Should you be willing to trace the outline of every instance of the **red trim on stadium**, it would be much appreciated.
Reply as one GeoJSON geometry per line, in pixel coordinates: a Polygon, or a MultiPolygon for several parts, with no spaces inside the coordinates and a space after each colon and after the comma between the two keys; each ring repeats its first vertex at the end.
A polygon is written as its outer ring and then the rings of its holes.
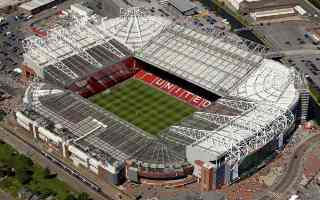
{"type": "Polygon", "coordinates": [[[136,69],[137,62],[133,57],[129,57],[116,64],[106,67],[89,75],[81,80],[75,82],[67,88],[73,91],[84,97],[88,97],[92,96],[113,86],[119,83],[132,77],[142,80],[147,84],[157,88],[165,92],[169,95],[174,96],[184,102],[196,108],[201,109],[205,108],[211,104],[209,100],[194,94],[176,85],[153,74],[140,69],[136,69]]]}
{"type": "Polygon", "coordinates": [[[132,56],[118,63],[105,67],[100,70],[93,73],[82,79],[75,82],[70,86],[67,88],[75,92],[84,97],[89,97],[107,89],[133,76],[135,72],[132,66],[133,60],[132,56]]]}
{"type": "Polygon", "coordinates": [[[170,82],[160,78],[155,75],[151,73],[146,72],[143,70],[139,70],[134,76],[134,78],[144,81],[147,84],[157,88],[172,96],[174,96],[179,99],[186,103],[191,105],[194,107],[201,109],[208,107],[211,103],[211,102],[204,98],[194,94],[170,82]]]}
{"type": "Polygon", "coordinates": [[[26,65],[21,64],[23,65],[21,65],[22,74],[22,78],[23,80],[27,80],[32,79],[35,75],[36,77],[36,72],[31,68],[26,65]]]}

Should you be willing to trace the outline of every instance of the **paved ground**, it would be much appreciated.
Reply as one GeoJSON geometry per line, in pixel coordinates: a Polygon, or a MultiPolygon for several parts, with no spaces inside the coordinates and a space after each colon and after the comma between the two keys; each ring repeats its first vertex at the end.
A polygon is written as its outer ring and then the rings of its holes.
{"type": "MultiPolygon", "coordinates": [[[[308,75],[315,85],[320,88],[320,77],[318,74],[317,70],[320,69],[320,64],[317,60],[320,55],[320,44],[314,44],[309,38],[305,36],[306,28],[317,26],[317,24],[313,19],[309,19],[304,21],[293,21],[281,23],[277,23],[265,24],[262,26],[257,27],[257,31],[267,39],[271,44],[274,50],[283,53],[284,57],[288,60],[290,65],[294,67],[299,71],[303,72],[308,75]]],[[[312,15],[317,14],[319,10],[315,10],[302,0],[301,0],[310,13],[312,15]]],[[[317,17],[317,21],[319,20],[317,17]]]]}
{"type": "Polygon", "coordinates": [[[14,20],[16,19],[12,16],[8,16],[7,19],[8,25],[4,25],[0,26],[0,72],[2,71],[6,71],[11,73],[14,68],[18,68],[21,64],[23,60],[23,56],[22,55],[23,51],[21,43],[21,40],[25,37],[23,32],[22,34],[19,30],[21,26],[21,22],[14,20]]]}
{"type": "Polygon", "coordinates": [[[297,57],[311,56],[309,55],[313,56],[315,55],[316,56],[320,56],[320,51],[315,49],[296,49],[292,50],[283,50],[278,52],[285,55],[288,57],[294,57],[299,56],[297,57]]]}
{"type": "Polygon", "coordinates": [[[5,8],[9,6],[15,6],[24,2],[26,2],[29,0],[1,0],[0,3],[0,9],[5,8]]]}
{"type": "Polygon", "coordinates": [[[299,178],[302,174],[302,163],[306,153],[308,149],[312,146],[316,144],[320,144],[320,134],[317,134],[312,137],[296,148],[292,155],[292,157],[289,163],[288,167],[285,171],[285,174],[283,174],[280,181],[270,187],[269,191],[265,193],[266,194],[259,199],[261,200],[285,199],[286,194],[291,190],[291,189],[293,185],[297,184],[298,177],[299,178]]]}
{"type": "Polygon", "coordinates": [[[296,54],[288,55],[287,58],[289,64],[299,69],[310,77],[311,80],[312,78],[313,83],[319,86],[320,86],[320,51],[317,51],[317,54],[308,54],[308,52],[303,50],[300,50],[301,54],[297,53],[300,51],[298,50],[297,49],[296,54]]]}
{"type": "Polygon", "coordinates": [[[291,21],[293,22],[277,23],[273,23],[269,25],[265,24],[263,27],[259,26],[259,32],[263,34],[272,44],[275,49],[284,50],[309,49],[313,49],[317,50],[317,45],[314,45],[311,40],[307,39],[304,35],[305,31],[305,27],[309,25],[309,23],[308,22],[300,21],[291,21]]]}
{"type": "Polygon", "coordinates": [[[0,189],[0,200],[15,200],[11,195],[5,192],[0,189]]]}

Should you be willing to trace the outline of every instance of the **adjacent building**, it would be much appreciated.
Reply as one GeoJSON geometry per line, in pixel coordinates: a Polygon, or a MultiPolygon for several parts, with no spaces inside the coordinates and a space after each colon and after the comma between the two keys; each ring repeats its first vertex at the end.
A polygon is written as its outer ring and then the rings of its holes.
{"type": "Polygon", "coordinates": [[[86,17],[93,15],[94,13],[95,12],[91,9],[87,7],[77,3],[73,4],[70,7],[71,11],[81,16],[88,16],[86,17]]]}
{"type": "Polygon", "coordinates": [[[298,0],[279,0],[275,1],[271,0],[227,0],[232,7],[243,15],[249,15],[255,22],[270,21],[276,19],[289,19],[292,17],[296,17],[293,19],[298,19],[297,17],[305,15],[306,11],[300,6],[298,0]]]}
{"type": "Polygon", "coordinates": [[[191,16],[192,15],[197,14],[197,10],[198,10],[197,6],[190,1],[188,0],[171,0],[168,2],[169,6],[173,7],[177,11],[183,15],[187,16],[191,16]]]}
{"type": "Polygon", "coordinates": [[[19,8],[21,11],[31,15],[36,14],[40,12],[55,6],[64,1],[66,0],[33,0],[29,2],[27,2],[25,3],[20,5],[19,8]]]}
{"type": "Polygon", "coordinates": [[[296,0],[275,0],[277,1],[271,0],[239,0],[237,1],[241,1],[238,9],[241,13],[247,13],[264,11],[275,10],[284,9],[293,8],[297,5],[299,5],[298,1],[296,0]]]}

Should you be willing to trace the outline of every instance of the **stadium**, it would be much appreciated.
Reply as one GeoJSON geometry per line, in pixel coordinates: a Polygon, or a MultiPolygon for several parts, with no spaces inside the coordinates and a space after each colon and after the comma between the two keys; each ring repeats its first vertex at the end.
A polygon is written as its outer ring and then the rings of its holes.
{"type": "Polygon", "coordinates": [[[262,45],[219,31],[209,33],[191,28],[162,17],[146,16],[141,8],[130,8],[121,11],[121,17],[108,19],[97,16],[89,18],[76,17],[68,25],[58,26],[50,30],[47,37],[43,38],[32,36],[24,40],[25,60],[22,66],[25,78],[36,77],[42,81],[33,81],[26,91],[23,100],[25,109],[16,113],[17,122],[32,133],[34,138],[41,140],[51,149],[70,159],[77,166],[81,165],[94,173],[100,178],[112,184],[120,184],[126,179],[137,183],[143,179],[174,180],[192,176],[199,178],[203,187],[208,190],[238,180],[241,175],[277,150],[281,150],[286,140],[299,122],[305,120],[307,95],[303,86],[303,81],[296,71],[270,59],[265,59],[266,50],[262,45]]]}

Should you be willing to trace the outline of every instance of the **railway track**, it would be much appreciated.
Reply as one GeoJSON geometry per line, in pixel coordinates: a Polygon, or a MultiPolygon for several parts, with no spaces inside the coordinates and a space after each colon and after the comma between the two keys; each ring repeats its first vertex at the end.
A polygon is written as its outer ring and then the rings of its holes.
{"type": "Polygon", "coordinates": [[[282,177],[280,181],[274,185],[271,186],[271,191],[260,198],[258,199],[261,200],[281,200],[285,198],[284,195],[298,176],[300,176],[299,172],[300,164],[301,163],[305,153],[311,146],[315,144],[320,143],[320,135],[314,135],[314,136],[310,138],[295,150],[294,154],[291,159],[288,166],[289,167],[286,172],[282,177]],[[270,195],[270,193],[275,194],[284,194],[282,195],[270,195]]]}
{"type": "Polygon", "coordinates": [[[20,136],[12,131],[6,128],[7,127],[0,126],[0,131],[1,129],[4,131],[8,132],[19,140],[26,144],[27,145],[34,151],[40,154],[50,161],[52,163],[58,167],[62,169],[69,175],[74,177],[86,185],[93,191],[100,195],[106,200],[113,200],[113,198],[102,192],[100,187],[85,177],[81,175],[80,174],[78,171],[72,169],[66,165],[62,162],[61,162],[56,158],[52,155],[39,149],[33,144],[30,143],[20,136]]]}

